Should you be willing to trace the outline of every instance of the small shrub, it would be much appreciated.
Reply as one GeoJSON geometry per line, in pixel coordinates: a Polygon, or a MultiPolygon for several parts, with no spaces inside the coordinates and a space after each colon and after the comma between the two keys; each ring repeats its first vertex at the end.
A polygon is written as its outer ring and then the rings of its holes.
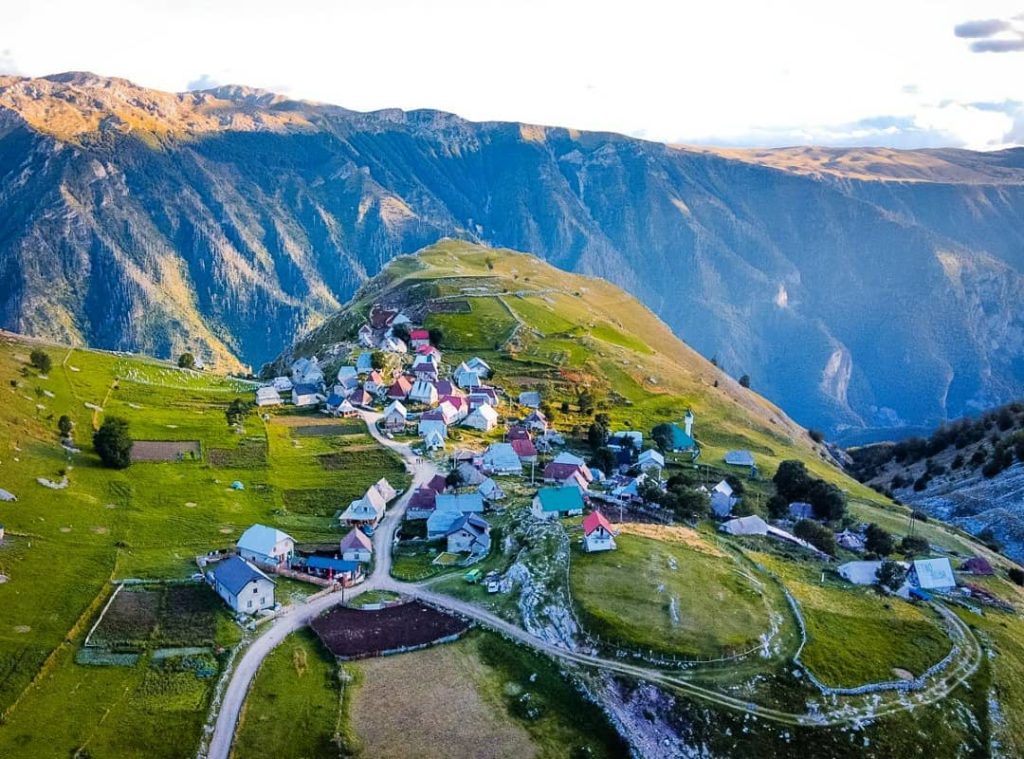
{"type": "Polygon", "coordinates": [[[30,365],[42,374],[48,374],[52,367],[52,360],[47,352],[37,348],[31,351],[30,356],[30,365]]]}
{"type": "Polygon", "coordinates": [[[105,466],[118,469],[127,468],[131,462],[131,451],[133,443],[129,430],[128,422],[122,418],[111,416],[105,419],[103,423],[93,436],[93,445],[105,466]]]}

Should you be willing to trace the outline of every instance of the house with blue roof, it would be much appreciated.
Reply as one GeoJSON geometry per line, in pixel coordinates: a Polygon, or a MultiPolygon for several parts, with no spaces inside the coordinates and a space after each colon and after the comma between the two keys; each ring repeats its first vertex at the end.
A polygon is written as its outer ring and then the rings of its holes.
{"type": "Polygon", "coordinates": [[[491,547],[490,525],[486,520],[474,514],[464,514],[451,528],[447,534],[447,550],[452,553],[468,552],[472,554],[487,554],[491,547]]]}
{"type": "Polygon", "coordinates": [[[697,444],[693,437],[677,424],[670,424],[672,451],[679,452],[691,451],[695,449],[697,444]]]}
{"type": "Polygon", "coordinates": [[[215,564],[207,576],[212,587],[234,612],[253,615],[261,610],[273,608],[275,604],[274,593],[274,582],[256,567],[238,556],[233,556],[215,564]]]}
{"type": "Polygon", "coordinates": [[[358,356],[356,364],[356,369],[359,374],[368,374],[373,370],[372,355],[369,351],[363,351],[358,356]]]}
{"type": "Polygon", "coordinates": [[[478,492],[457,494],[438,494],[435,498],[435,509],[427,519],[427,538],[432,540],[444,537],[451,531],[465,514],[481,514],[484,510],[484,503],[482,495],[478,492]]]}
{"type": "Polygon", "coordinates": [[[238,553],[243,559],[262,565],[279,565],[285,563],[294,554],[295,542],[291,536],[275,528],[259,524],[255,524],[248,528],[239,539],[236,545],[238,553]]]}
{"type": "Polygon", "coordinates": [[[531,510],[534,516],[540,519],[551,520],[582,514],[584,507],[582,492],[575,486],[565,486],[561,487],[549,487],[541,488],[533,500],[531,510]]]}
{"type": "Polygon", "coordinates": [[[306,573],[342,583],[345,587],[351,585],[362,579],[363,572],[362,565],[357,561],[318,555],[310,555],[301,560],[306,573]]]}

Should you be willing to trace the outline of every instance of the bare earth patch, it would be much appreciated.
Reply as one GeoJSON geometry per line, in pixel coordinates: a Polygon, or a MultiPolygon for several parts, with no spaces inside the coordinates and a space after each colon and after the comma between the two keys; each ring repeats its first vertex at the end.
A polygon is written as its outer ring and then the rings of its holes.
{"type": "Polygon", "coordinates": [[[99,535],[107,534],[110,530],[106,527],[101,526],[97,526],[92,528],[92,533],[99,535]]]}
{"type": "Polygon", "coordinates": [[[234,530],[234,528],[228,527],[222,527],[224,528],[220,528],[219,532],[222,534],[231,534],[234,530]]]}
{"type": "Polygon", "coordinates": [[[485,697],[476,683],[488,677],[486,669],[465,645],[444,645],[420,652],[362,661],[359,666],[364,676],[352,703],[352,724],[367,756],[414,756],[420,759],[447,759],[451,757],[472,757],[479,759],[535,756],[536,749],[526,731],[507,716],[504,706],[485,697]],[[387,712],[382,711],[381,704],[387,704],[387,712]]]}
{"type": "Polygon", "coordinates": [[[8,582],[9,578],[5,575],[4,574],[0,574],[0,584],[4,584],[4,583],[8,582]]]}
{"type": "Polygon", "coordinates": [[[720,557],[726,555],[697,531],[683,526],[671,526],[637,523],[623,523],[615,526],[623,533],[670,543],[678,543],[711,556],[720,557]]]}
{"type": "Polygon", "coordinates": [[[26,634],[31,632],[31,627],[26,625],[18,625],[13,627],[13,632],[20,634],[26,634]]]}
{"type": "Polygon", "coordinates": [[[161,462],[191,460],[198,460],[201,456],[201,447],[199,441],[148,441],[140,440],[134,442],[131,452],[131,462],[161,462]]]}
{"type": "Polygon", "coordinates": [[[72,529],[71,527],[64,526],[66,527],[60,527],[59,529],[61,533],[69,533],[73,530],[72,529]]]}

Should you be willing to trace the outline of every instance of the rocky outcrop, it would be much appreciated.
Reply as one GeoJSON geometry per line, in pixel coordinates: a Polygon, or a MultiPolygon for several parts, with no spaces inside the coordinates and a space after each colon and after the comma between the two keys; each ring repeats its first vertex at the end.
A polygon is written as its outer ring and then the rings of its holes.
{"type": "Polygon", "coordinates": [[[322,320],[390,259],[448,236],[530,251],[565,269],[602,276],[636,294],[690,344],[734,375],[749,374],[755,387],[807,425],[825,427],[849,439],[907,426],[926,426],[1024,393],[1024,149],[979,155],[964,151],[699,151],[604,134],[503,123],[473,123],[435,111],[357,113],[235,86],[184,94],[161,93],[86,73],[36,79],[0,77],[0,326],[31,334],[167,356],[188,348],[208,362],[260,364],[322,320]]]}

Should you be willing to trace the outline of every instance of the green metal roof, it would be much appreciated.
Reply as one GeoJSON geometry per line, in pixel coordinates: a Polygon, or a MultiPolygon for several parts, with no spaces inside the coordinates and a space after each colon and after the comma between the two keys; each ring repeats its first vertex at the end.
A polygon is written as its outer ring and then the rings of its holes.
{"type": "Polygon", "coordinates": [[[540,489],[538,493],[542,510],[546,512],[559,512],[575,510],[580,510],[584,507],[582,495],[576,486],[567,486],[565,487],[548,487],[540,489]]]}

